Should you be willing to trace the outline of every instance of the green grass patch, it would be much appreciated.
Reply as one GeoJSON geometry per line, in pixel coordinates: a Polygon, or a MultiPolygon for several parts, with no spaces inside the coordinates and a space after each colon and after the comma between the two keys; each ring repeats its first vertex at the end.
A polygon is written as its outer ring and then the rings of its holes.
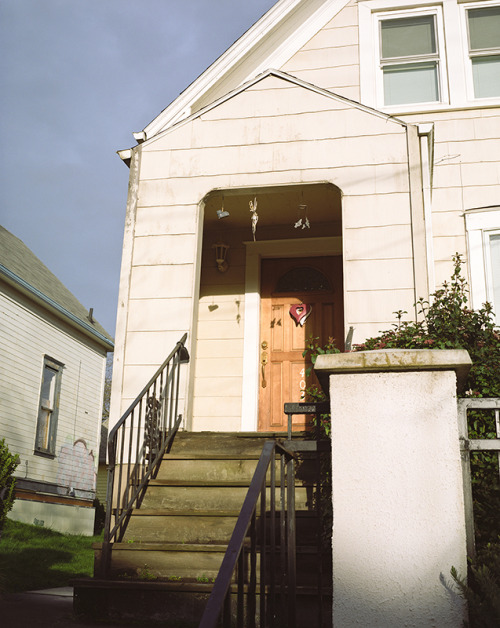
{"type": "Polygon", "coordinates": [[[0,591],[9,592],[18,592],[48,588],[67,586],[73,578],[91,576],[93,572],[93,556],[92,543],[102,541],[102,536],[91,537],[79,535],[64,534],[45,528],[13,521],[7,518],[0,541],[0,591]]]}

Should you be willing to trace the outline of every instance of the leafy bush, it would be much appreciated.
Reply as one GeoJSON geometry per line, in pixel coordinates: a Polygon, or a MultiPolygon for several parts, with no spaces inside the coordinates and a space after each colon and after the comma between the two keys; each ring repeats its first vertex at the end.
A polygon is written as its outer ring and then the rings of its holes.
{"type": "Polygon", "coordinates": [[[467,582],[459,576],[455,568],[451,569],[451,574],[468,604],[470,624],[470,628],[497,628],[500,624],[500,542],[494,544],[490,544],[481,549],[470,565],[467,582]]]}
{"type": "Polygon", "coordinates": [[[14,500],[15,479],[13,474],[19,463],[19,456],[11,454],[5,442],[5,439],[0,440],[0,539],[7,514],[12,508],[14,500]]]}
{"type": "Polygon", "coordinates": [[[479,310],[473,310],[468,307],[468,294],[467,283],[461,272],[462,260],[458,253],[454,258],[454,270],[450,282],[445,282],[442,288],[436,291],[431,302],[420,299],[416,304],[423,319],[417,322],[401,320],[406,311],[395,312],[398,321],[391,330],[384,332],[378,337],[368,339],[362,344],[354,346],[356,350],[368,350],[388,348],[467,349],[473,363],[467,379],[466,392],[461,396],[490,397],[500,397],[500,331],[493,321],[491,304],[485,303],[479,310]]]}

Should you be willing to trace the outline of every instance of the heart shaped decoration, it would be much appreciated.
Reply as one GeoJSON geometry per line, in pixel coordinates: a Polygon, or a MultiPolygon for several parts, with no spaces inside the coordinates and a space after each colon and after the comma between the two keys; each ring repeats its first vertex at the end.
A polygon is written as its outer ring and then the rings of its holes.
{"type": "Polygon", "coordinates": [[[289,311],[290,315],[295,321],[297,325],[303,326],[305,322],[311,313],[312,311],[312,306],[307,304],[296,304],[291,306],[289,311]]]}

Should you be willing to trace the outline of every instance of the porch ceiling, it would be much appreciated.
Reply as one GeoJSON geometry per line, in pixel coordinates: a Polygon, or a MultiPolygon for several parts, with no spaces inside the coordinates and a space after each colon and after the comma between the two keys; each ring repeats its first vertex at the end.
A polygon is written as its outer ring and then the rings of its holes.
{"type": "Polygon", "coordinates": [[[249,202],[255,198],[257,199],[257,211],[259,218],[259,227],[266,226],[273,226],[293,223],[301,217],[299,209],[299,205],[307,205],[307,218],[316,224],[341,221],[341,191],[332,184],[324,183],[317,184],[268,187],[237,189],[215,190],[205,197],[205,227],[215,227],[223,221],[225,227],[235,228],[248,227],[250,216],[249,202]],[[230,215],[220,220],[217,216],[217,211],[223,207],[230,215]]]}

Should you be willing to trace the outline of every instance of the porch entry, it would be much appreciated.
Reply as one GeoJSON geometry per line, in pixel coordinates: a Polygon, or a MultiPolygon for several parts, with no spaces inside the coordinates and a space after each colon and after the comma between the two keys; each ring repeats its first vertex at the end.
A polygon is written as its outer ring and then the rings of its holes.
{"type": "MultiPolygon", "coordinates": [[[[314,374],[306,375],[310,363],[303,355],[307,340],[313,337],[323,346],[332,337],[337,347],[342,350],[344,341],[343,314],[342,256],[335,256],[277,259],[263,259],[261,265],[261,326],[260,331],[259,414],[258,431],[287,431],[287,419],[283,412],[284,402],[301,402],[304,389],[316,382],[314,374]]],[[[297,431],[307,429],[308,419],[305,415],[294,415],[292,429],[297,431]]]]}

